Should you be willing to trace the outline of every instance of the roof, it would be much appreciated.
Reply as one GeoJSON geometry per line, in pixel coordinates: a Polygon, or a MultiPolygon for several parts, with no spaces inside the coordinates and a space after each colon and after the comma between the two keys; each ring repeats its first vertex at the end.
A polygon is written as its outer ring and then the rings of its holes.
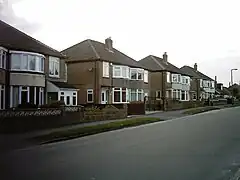
{"type": "MultiPolygon", "coordinates": [[[[149,69],[153,71],[167,71],[180,74],[188,75],[188,74],[180,70],[180,69],[169,62],[166,63],[162,58],[152,55],[150,55],[144,58],[139,61],[140,64],[147,67],[149,69]]],[[[190,74],[189,76],[191,76],[190,74]]]]}
{"type": "Polygon", "coordinates": [[[67,56],[69,60],[66,62],[72,62],[77,61],[75,62],[90,60],[101,60],[111,62],[116,64],[125,65],[132,67],[144,68],[147,69],[147,68],[138,63],[138,62],[130,57],[114,48],[113,47],[113,52],[111,52],[107,49],[105,44],[100,42],[89,39],[87,39],[62,51],[62,53],[66,55],[67,56]]]}
{"type": "Polygon", "coordinates": [[[59,51],[55,50],[48,46],[35,39],[21,31],[4,22],[0,20],[0,35],[1,33],[0,40],[0,46],[2,46],[8,49],[15,50],[24,51],[28,51],[32,52],[39,53],[46,55],[54,56],[59,57],[65,57],[59,51]]]}
{"type": "Polygon", "coordinates": [[[189,66],[184,66],[180,68],[181,70],[195,78],[200,79],[209,80],[214,81],[213,79],[204,74],[199,71],[197,71],[193,68],[189,66]]]}
{"type": "Polygon", "coordinates": [[[50,82],[59,88],[63,88],[74,89],[78,89],[72,85],[69,84],[65,82],[64,82],[50,81],[50,82]]]}

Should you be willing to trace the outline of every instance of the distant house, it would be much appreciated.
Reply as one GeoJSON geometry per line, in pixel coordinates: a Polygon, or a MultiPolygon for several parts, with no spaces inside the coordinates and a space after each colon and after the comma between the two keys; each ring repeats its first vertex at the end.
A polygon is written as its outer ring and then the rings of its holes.
{"type": "Polygon", "coordinates": [[[215,93],[215,81],[211,78],[204,74],[199,71],[198,68],[197,63],[195,63],[193,68],[189,66],[184,66],[181,68],[180,69],[184,72],[192,76],[191,87],[191,95],[193,100],[206,100],[209,98],[213,98],[215,93]]]}
{"type": "Polygon", "coordinates": [[[78,88],[79,90],[78,96],[80,104],[97,104],[126,103],[134,101],[144,101],[144,96],[148,95],[149,87],[149,83],[148,70],[132,58],[114,48],[112,38],[107,38],[104,43],[88,39],[70,47],[62,51],[68,58],[67,62],[68,70],[68,82],[78,88]]]}
{"type": "Polygon", "coordinates": [[[231,97],[231,93],[228,88],[223,86],[223,83],[217,83],[216,86],[215,93],[217,97],[227,98],[231,97]]]}
{"type": "MultiPolygon", "coordinates": [[[[35,39],[2,21],[0,21],[0,109],[5,109],[9,108],[16,107],[20,104],[29,103],[37,105],[41,105],[47,103],[48,97],[48,85],[51,81],[66,82],[65,64],[64,60],[66,57],[56,50],[55,50],[35,39]]],[[[65,92],[66,88],[62,88],[60,92],[65,92]]],[[[55,100],[60,100],[59,95],[55,100]]]]}
{"type": "Polygon", "coordinates": [[[235,91],[239,92],[238,93],[238,97],[240,94],[240,85],[236,84],[233,84],[233,85],[228,88],[228,89],[231,93],[231,95],[236,96],[236,92],[233,91],[235,91]],[[236,90],[236,89],[237,89],[238,90],[236,90]]]}
{"type": "Polygon", "coordinates": [[[168,61],[168,57],[167,53],[164,53],[162,58],[152,55],[150,55],[146,57],[139,61],[139,63],[151,70],[150,75],[149,73],[150,79],[150,83],[151,81],[150,87],[151,93],[150,91],[150,96],[157,99],[161,100],[168,99],[176,99],[180,101],[189,101],[190,99],[189,90],[190,92],[190,76],[186,73],[185,73],[175,66],[168,61]]]}

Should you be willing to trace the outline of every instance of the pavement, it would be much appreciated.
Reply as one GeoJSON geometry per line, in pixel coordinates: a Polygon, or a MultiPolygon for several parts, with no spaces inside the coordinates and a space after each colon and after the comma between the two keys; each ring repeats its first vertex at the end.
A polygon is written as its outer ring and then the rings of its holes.
{"type": "Polygon", "coordinates": [[[61,142],[16,150],[0,154],[0,166],[1,170],[0,177],[1,180],[21,179],[48,180],[52,179],[63,180],[67,179],[76,180],[132,180],[136,179],[141,180],[222,180],[228,179],[237,180],[240,166],[240,107],[207,112],[191,116],[182,117],[166,121],[108,132],[76,139],[61,142]]]}

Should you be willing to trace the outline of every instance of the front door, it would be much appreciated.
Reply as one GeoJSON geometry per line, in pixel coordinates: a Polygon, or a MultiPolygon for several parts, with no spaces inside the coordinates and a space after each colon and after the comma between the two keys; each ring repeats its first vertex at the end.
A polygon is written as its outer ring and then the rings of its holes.
{"type": "Polygon", "coordinates": [[[108,102],[108,94],[106,89],[102,89],[101,92],[101,104],[107,104],[108,102]]]}

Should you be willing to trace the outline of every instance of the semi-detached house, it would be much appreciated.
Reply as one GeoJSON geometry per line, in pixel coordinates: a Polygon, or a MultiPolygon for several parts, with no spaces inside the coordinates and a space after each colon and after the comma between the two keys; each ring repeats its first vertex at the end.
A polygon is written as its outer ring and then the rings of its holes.
{"type": "Polygon", "coordinates": [[[215,93],[215,80],[214,80],[201,72],[198,70],[198,66],[197,63],[195,63],[193,68],[189,66],[183,66],[181,69],[182,71],[191,76],[192,76],[191,87],[191,95],[193,100],[206,100],[209,98],[213,98],[215,93]]]}
{"type": "Polygon", "coordinates": [[[66,87],[66,68],[64,60],[66,58],[61,53],[53,49],[33,38],[13,27],[2,21],[0,21],[0,93],[0,110],[17,107],[20,104],[30,103],[37,105],[42,105],[48,102],[52,98],[49,98],[49,94],[54,93],[48,91],[48,84],[52,84],[61,85],[61,87],[57,87],[53,90],[56,95],[54,100],[64,100],[69,106],[74,93],[76,94],[76,89],[73,87],[66,87]],[[68,92],[71,90],[72,95],[64,96],[64,93],[68,92]]]}
{"type": "Polygon", "coordinates": [[[99,104],[126,103],[134,101],[144,101],[144,96],[148,96],[149,84],[148,70],[146,69],[136,61],[113,47],[113,42],[111,38],[107,38],[104,43],[88,39],[62,51],[68,58],[67,62],[68,70],[68,82],[79,89],[78,98],[80,104],[85,104],[90,103],[99,104]]]}
{"type": "Polygon", "coordinates": [[[190,76],[187,74],[183,72],[178,68],[169,62],[167,53],[165,51],[162,58],[152,55],[150,55],[146,57],[139,61],[139,63],[151,70],[150,75],[149,73],[151,83],[150,85],[151,93],[150,91],[150,96],[151,98],[155,98],[163,101],[166,99],[172,100],[174,99],[182,101],[189,101],[190,99],[190,94],[189,96],[190,88],[190,76]]]}

